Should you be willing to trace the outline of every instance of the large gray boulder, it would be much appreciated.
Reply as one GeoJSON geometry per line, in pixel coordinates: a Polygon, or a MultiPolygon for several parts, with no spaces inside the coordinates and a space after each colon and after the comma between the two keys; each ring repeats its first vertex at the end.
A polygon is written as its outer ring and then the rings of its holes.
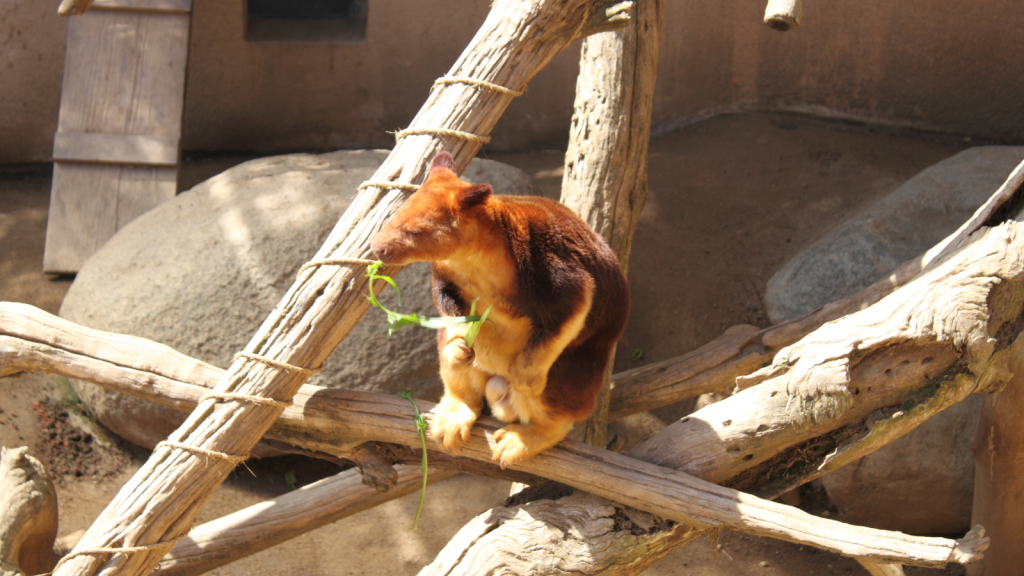
{"type": "MultiPolygon", "coordinates": [[[[356,193],[357,186],[370,177],[387,156],[387,151],[344,151],[320,155],[297,154],[257,159],[232,168],[148,212],[121,230],[82,267],[61,306],[60,316],[89,327],[148,338],[216,366],[227,367],[235,353],[242,349],[294,280],[298,267],[313,256],[356,193]]],[[[372,309],[326,362],[323,371],[310,379],[310,384],[395,394],[406,386],[414,389],[416,397],[438,399],[443,389],[439,377],[435,333],[410,327],[388,338],[383,312],[372,309]]],[[[136,444],[152,448],[184,420],[184,414],[82,383],[74,383],[75,389],[94,415],[114,432],[136,444]]],[[[525,172],[494,161],[473,160],[462,177],[474,183],[489,182],[497,193],[538,194],[537,186],[525,172]]],[[[407,268],[395,278],[403,290],[403,310],[436,315],[429,292],[429,265],[417,264],[407,268]]],[[[381,300],[390,308],[398,307],[389,290],[381,300]]]]}
{"type": "MultiPolygon", "coordinates": [[[[791,260],[770,279],[765,297],[769,318],[775,323],[799,316],[864,288],[895,269],[899,264],[921,254],[957,229],[1003,182],[1024,157],[1024,147],[991,147],[971,148],[926,169],[867,210],[849,220],[791,260]]],[[[829,495],[849,521],[858,524],[925,535],[963,534],[970,526],[975,459],[969,445],[979,418],[981,399],[973,397],[937,415],[909,435],[821,479],[829,495]]]]}
{"type": "Polygon", "coordinates": [[[765,301],[768,318],[773,324],[801,316],[823,305],[867,287],[906,261],[921,254],[957,229],[1003,182],[1024,157],[1024,147],[987,146],[971,148],[933,165],[910,179],[895,191],[863,212],[851,218],[796,256],[772,276],[767,285],[765,301]]]}

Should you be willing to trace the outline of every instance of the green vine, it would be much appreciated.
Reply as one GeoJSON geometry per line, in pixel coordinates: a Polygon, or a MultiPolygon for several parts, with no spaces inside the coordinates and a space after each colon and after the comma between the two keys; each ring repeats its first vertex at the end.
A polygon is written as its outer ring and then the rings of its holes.
{"type": "Polygon", "coordinates": [[[423,481],[418,505],[414,520],[413,529],[417,530],[418,521],[423,505],[428,475],[428,462],[426,438],[425,434],[427,427],[426,419],[419,411],[417,406],[411,397],[412,391],[410,388],[406,388],[398,395],[407,400],[412,404],[415,414],[413,418],[421,441],[422,451],[421,472],[422,470],[423,481]]]}

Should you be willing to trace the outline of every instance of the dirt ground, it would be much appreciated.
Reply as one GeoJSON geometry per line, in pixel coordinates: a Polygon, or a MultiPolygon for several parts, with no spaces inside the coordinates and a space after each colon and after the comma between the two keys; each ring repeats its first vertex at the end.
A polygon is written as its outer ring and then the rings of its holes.
{"type": "MultiPolygon", "coordinates": [[[[615,363],[620,370],[673,357],[699,347],[735,324],[767,325],[762,298],[768,278],[796,253],[924,168],[978,142],[966,138],[881,129],[792,115],[747,114],[718,117],[651,140],[649,176],[650,196],[637,229],[630,264],[633,311],[615,363]]],[[[412,495],[352,517],[212,572],[225,575],[299,572],[324,575],[416,574],[468,519],[503,500],[510,486],[505,482],[458,475],[429,488],[419,532],[411,529],[417,496],[412,495]]],[[[111,438],[61,409],[62,381],[37,373],[0,381],[0,446],[27,445],[56,474],[62,535],[86,528],[146,457],[147,452],[111,438]]],[[[52,166],[0,167],[0,300],[24,302],[55,314],[72,279],[44,276],[41,267],[52,166]]],[[[646,573],[654,575],[738,576],[749,575],[866,574],[854,561],[806,547],[724,531],[715,549],[704,539],[669,555],[646,573]]],[[[293,470],[300,486],[335,470],[329,466],[282,458],[253,465],[256,477],[237,471],[214,496],[198,518],[201,523],[288,491],[285,474],[293,470]]],[[[555,150],[482,156],[526,169],[545,190],[558,191],[563,151],[555,150]]],[[[248,158],[240,156],[184,160],[180,181],[183,190],[248,158]]],[[[652,431],[687,413],[692,402],[655,410],[640,423],[652,431]]],[[[804,507],[813,513],[833,513],[826,498],[809,486],[802,492],[804,507]]],[[[959,567],[944,570],[906,569],[910,575],[964,574],[959,567]]]]}

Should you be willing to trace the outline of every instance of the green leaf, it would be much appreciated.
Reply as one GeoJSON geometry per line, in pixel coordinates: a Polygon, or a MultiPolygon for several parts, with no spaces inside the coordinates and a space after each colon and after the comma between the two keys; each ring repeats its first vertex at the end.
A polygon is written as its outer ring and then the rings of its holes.
{"type": "Polygon", "coordinates": [[[473,315],[471,310],[471,316],[447,317],[422,317],[415,313],[403,314],[388,309],[379,302],[373,291],[373,283],[377,280],[383,280],[395,289],[401,307],[401,296],[399,288],[393,279],[387,276],[378,274],[379,270],[383,267],[383,263],[379,260],[367,266],[366,275],[370,281],[369,291],[367,298],[371,304],[385,312],[388,324],[388,335],[391,336],[404,326],[419,326],[430,329],[439,329],[464,323],[483,322],[485,318],[473,315]]]}
{"type": "Polygon", "coordinates": [[[286,483],[290,486],[292,490],[296,490],[298,488],[297,483],[296,477],[294,471],[295,470],[288,470],[284,475],[284,479],[286,483]]]}
{"type": "MultiPolygon", "coordinates": [[[[482,328],[483,324],[488,321],[488,317],[494,305],[489,305],[481,316],[477,317],[471,317],[476,319],[471,321],[465,337],[466,347],[473,348],[477,336],[482,328]]],[[[475,299],[474,301],[474,308],[475,306],[475,299]]],[[[490,322],[494,325],[493,321],[490,322]]]]}
{"type": "Polygon", "coordinates": [[[642,350],[640,349],[636,349],[631,353],[631,358],[634,360],[639,360],[643,358],[644,354],[642,350]]]}

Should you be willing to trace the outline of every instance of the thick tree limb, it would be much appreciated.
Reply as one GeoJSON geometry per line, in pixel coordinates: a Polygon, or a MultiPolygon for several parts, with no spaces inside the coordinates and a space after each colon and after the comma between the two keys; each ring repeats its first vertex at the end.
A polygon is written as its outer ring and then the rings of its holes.
{"type": "MultiPolygon", "coordinates": [[[[624,274],[628,273],[628,262],[634,232],[647,197],[647,154],[650,137],[650,124],[664,7],[663,0],[638,0],[634,8],[634,16],[625,29],[589,36],[582,44],[578,79],[560,200],[582,218],[607,241],[618,259],[624,274]]],[[[593,412],[588,419],[575,427],[569,437],[597,446],[605,446],[614,355],[613,349],[593,412]]]]}
{"type": "MultiPolygon", "coordinates": [[[[205,400],[168,440],[189,449],[162,446],[122,489],[81,540],[69,560],[55,569],[56,576],[114,571],[127,575],[147,573],[167,550],[156,546],[129,554],[73,554],[83,550],[168,543],[186,534],[201,506],[234,466],[232,460],[193,455],[194,448],[234,456],[245,456],[282,411],[279,407],[235,401],[205,400]]],[[[537,0],[533,2],[497,2],[475,38],[449,72],[449,76],[472,78],[519,90],[567,44],[607,16],[595,14],[608,6],[584,0],[537,0]]],[[[243,351],[291,366],[316,369],[368,309],[362,294],[367,284],[359,267],[331,265],[305,269],[243,351]]],[[[412,131],[440,129],[486,137],[512,98],[507,94],[463,84],[453,84],[434,90],[409,127],[412,131]]],[[[357,196],[314,259],[369,257],[369,238],[405,199],[405,193],[371,186],[357,196]]],[[[460,173],[477,151],[483,139],[455,136],[440,137],[425,134],[402,137],[371,181],[416,182],[423,178],[427,162],[442,148],[451,152],[460,173]]],[[[262,362],[244,359],[235,361],[216,387],[216,392],[252,395],[289,400],[307,378],[308,372],[284,370],[262,362]]]]}
{"type": "Polygon", "coordinates": [[[796,342],[825,323],[863,309],[877,302],[897,288],[906,284],[984,225],[994,225],[1006,219],[1013,207],[1019,208],[1019,201],[1010,202],[1024,183],[1024,163],[1021,163],[1000,187],[958,230],[921,256],[907,261],[889,275],[855,294],[826,305],[810,314],[761,330],[748,326],[732,327],[721,337],[686,355],[617,374],[613,378],[609,419],[613,421],[630,414],[648,410],[705,393],[731,390],[737,377],[749,374],[771,360],[780,350],[796,342]]]}
{"type": "Polygon", "coordinates": [[[800,26],[802,18],[802,0],[769,0],[766,9],[764,19],[765,24],[772,28],[783,32],[795,29],[800,26]]]}
{"type": "Polygon", "coordinates": [[[28,447],[9,448],[0,446],[0,575],[5,576],[31,575],[44,573],[52,569],[57,560],[54,550],[54,543],[58,527],[58,512],[56,491],[41,462],[28,455],[28,447]]]}

